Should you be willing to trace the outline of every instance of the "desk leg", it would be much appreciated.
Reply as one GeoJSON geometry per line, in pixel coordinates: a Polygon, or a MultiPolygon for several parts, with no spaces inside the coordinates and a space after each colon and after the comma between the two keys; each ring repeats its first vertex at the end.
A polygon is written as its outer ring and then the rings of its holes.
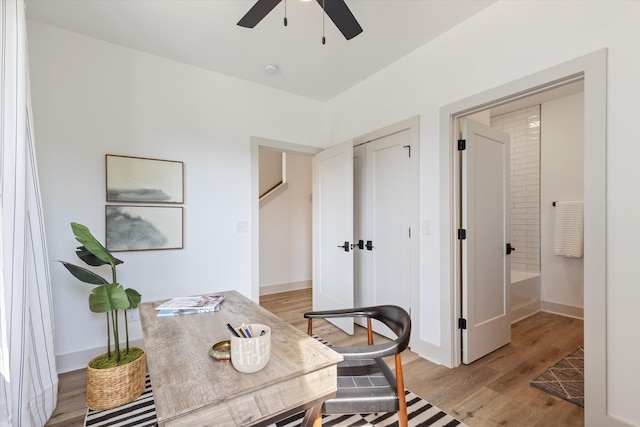
{"type": "Polygon", "coordinates": [[[305,414],[300,427],[321,427],[322,423],[322,416],[321,412],[322,404],[311,407],[312,408],[306,409],[305,414]]]}

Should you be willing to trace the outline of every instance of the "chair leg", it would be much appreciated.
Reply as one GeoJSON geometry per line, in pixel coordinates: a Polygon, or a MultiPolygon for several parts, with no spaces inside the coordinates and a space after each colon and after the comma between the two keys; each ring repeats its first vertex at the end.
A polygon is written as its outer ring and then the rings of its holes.
{"type": "Polygon", "coordinates": [[[320,411],[317,416],[316,420],[314,422],[313,427],[321,427],[322,425],[322,411],[320,411]]]}
{"type": "Polygon", "coordinates": [[[312,319],[310,318],[309,317],[308,322],[307,334],[310,336],[312,335],[312,319]]]}
{"type": "Polygon", "coordinates": [[[372,345],[374,344],[373,339],[373,335],[371,318],[368,317],[367,320],[367,331],[368,341],[368,345],[372,345]]]}
{"type": "Polygon", "coordinates": [[[399,408],[398,412],[399,426],[402,427],[408,427],[408,419],[405,392],[402,369],[401,356],[399,353],[395,355],[396,377],[396,389],[398,396],[399,408]]]}

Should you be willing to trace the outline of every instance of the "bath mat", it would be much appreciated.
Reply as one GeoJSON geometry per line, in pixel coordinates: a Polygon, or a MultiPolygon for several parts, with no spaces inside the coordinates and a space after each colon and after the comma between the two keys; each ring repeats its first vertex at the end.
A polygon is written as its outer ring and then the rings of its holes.
{"type": "Polygon", "coordinates": [[[583,347],[579,347],[564,358],[532,381],[529,383],[534,387],[582,407],[584,407],[584,351],[583,347]]]}

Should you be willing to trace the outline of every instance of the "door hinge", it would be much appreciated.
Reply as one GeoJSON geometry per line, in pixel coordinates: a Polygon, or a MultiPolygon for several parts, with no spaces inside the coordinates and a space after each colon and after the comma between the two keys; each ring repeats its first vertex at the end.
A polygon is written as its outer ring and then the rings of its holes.
{"type": "Polygon", "coordinates": [[[466,140],[464,139],[459,139],[458,142],[458,151],[462,151],[466,149],[466,140]]]}
{"type": "Polygon", "coordinates": [[[458,229],[458,240],[465,240],[466,238],[466,229],[458,229]]]}
{"type": "Polygon", "coordinates": [[[466,319],[462,318],[459,318],[458,321],[458,329],[462,329],[465,330],[467,329],[467,323],[466,319]]]}
{"type": "Polygon", "coordinates": [[[402,147],[404,148],[408,148],[408,156],[410,159],[411,155],[411,147],[410,145],[406,145],[402,147]]]}
{"type": "Polygon", "coordinates": [[[411,238],[411,228],[409,228],[408,231],[408,237],[411,238]]]}

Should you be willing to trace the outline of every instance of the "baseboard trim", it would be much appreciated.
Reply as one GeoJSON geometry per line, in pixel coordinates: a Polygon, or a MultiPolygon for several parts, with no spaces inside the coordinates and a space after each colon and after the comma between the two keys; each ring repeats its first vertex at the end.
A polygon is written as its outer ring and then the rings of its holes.
{"type": "MultiPolygon", "coordinates": [[[[106,347],[102,347],[89,349],[63,354],[61,354],[56,356],[57,373],[64,373],[86,368],[88,363],[95,357],[106,352],[106,347]]],[[[144,349],[144,339],[137,339],[135,340],[130,340],[130,346],[138,347],[144,349]]]]}
{"type": "Polygon", "coordinates": [[[259,292],[260,296],[290,291],[311,288],[312,286],[312,280],[305,280],[307,281],[302,281],[286,283],[263,286],[260,286],[259,292]]]}
{"type": "Polygon", "coordinates": [[[542,311],[574,318],[580,319],[584,319],[584,308],[557,303],[546,301],[541,301],[541,309],[542,311]]]}

